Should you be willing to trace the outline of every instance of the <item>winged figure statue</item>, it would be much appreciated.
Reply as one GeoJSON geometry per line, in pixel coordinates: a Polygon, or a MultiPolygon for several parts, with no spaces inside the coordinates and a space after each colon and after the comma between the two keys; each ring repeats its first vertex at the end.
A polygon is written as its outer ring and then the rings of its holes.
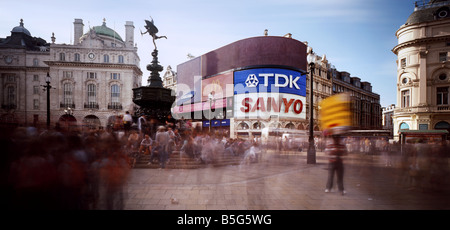
{"type": "Polygon", "coordinates": [[[156,45],[155,40],[162,38],[168,38],[165,36],[159,36],[155,35],[158,33],[158,28],[154,25],[154,21],[153,18],[149,17],[151,18],[151,21],[147,20],[145,20],[146,24],[144,27],[146,28],[146,30],[143,34],[141,30],[141,35],[143,35],[147,33],[151,36],[152,36],[155,49],[157,49],[156,45]]]}

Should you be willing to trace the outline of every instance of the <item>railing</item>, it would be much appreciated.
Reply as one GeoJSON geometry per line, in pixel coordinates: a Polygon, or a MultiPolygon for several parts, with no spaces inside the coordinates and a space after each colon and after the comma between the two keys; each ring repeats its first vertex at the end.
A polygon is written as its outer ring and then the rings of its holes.
{"type": "Polygon", "coordinates": [[[440,105],[436,106],[429,106],[415,107],[397,108],[394,109],[394,113],[418,113],[422,112],[427,113],[433,113],[446,112],[450,112],[450,106],[448,105],[440,105]]]}
{"type": "Polygon", "coordinates": [[[121,103],[113,102],[114,103],[109,103],[108,105],[108,109],[117,110],[122,110],[122,105],[121,103]]]}
{"type": "Polygon", "coordinates": [[[88,102],[90,103],[85,103],[84,106],[85,109],[99,109],[99,107],[98,103],[94,102],[88,102]]]}
{"type": "Polygon", "coordinates": [[[70,108],[75,109],[75,104],[73,103],[65,103],[61,102],[60,104],[60,108],[70,108]]]}
{"type": "Polygon", "coordinates": [[[10,109],[16,109],[17,107],[17,105],[15,104],[2,104],[1,107],[3,109],[9,110],[10,109]]]}

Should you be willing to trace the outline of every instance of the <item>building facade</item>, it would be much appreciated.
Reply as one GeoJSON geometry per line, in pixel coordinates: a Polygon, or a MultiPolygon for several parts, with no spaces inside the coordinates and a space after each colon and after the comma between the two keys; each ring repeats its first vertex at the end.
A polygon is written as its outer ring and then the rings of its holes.
{"type": "Polygon", "coordinates": [[[349,72],[342,71],[338,71],[334,68],[330,68],[330,73],[332,81],[332,86],[333,94],[344,93],[349,93],[351,100],[351,108],[353,125],[356,129],[375,130],[382,129],[382,111],[380,103],[380,95],[372,91],[371,82],[363,81],[358,77],[352,77],[349,72]]]}
{"type": "Polygon", "coordinates": [[[162,79],[163,83],[163,87],[168,88],[174,91],[174,92],[176,91],[177,79],[177,75],[175,71],[173,71],[171,66],[170,65],[166,68],[166,72],[164,74],[162,79]]]}
{"type": "Polygon", "coordinates": [[[355,125],[358,129],[381,129],[381,109],[379,95],[373,92],[369,82],[362,82],[356,77],[350,77],[349,73],[337,71],[328,61],[325,55],[316,57],[315,71],[310,70],[306,62],[306,58],[308,46],[306,42],[301,42],[289,37],[267,36],[248,38],[230,44],[200,56],[178,65],[176,74],[177,82],[176,89],[177,99],[173,109],[174,117],[201,121],[203,128],[223,129],[228,131],[231,137],[245,137],[262,136],[277,132],[293,132],[306,134],[309,129],[309,111],[311,107],[309,101],[309,91],[310,73],[314,73],[313,92],[314,125],[313,130],[320,134],[318,115],[320,101],[334,94],[348,91],[352,96],[355,125]]]}
{"type": "Polygon", "coordinates": [[[394,113],[395,108],[395,104],[391,104],[391,105],[386,107],[382,107],[382,121],[383,129],[393,132],[393,119],[392,117],[394,113]]]}
{"type": "Polygon", "coordinates": [[[92,127],[106,127],[118,115],[123,114],[127,111],[133,112],[132,89],[141,85],[142,72],[139,67],[139,57],[137,53],[137,48],[134,44],[134,27],[132,22],[125,22],[125,40],[116,31],[106,26],[105,20],[101,26],[94,26],[85,33],[82,19],[74,19],[74,39],[73,44],[57,44],[54,34],[50,44],[39,38],[33,38],[22,22],[18,27],[14,27],[10,37],[0,40],[0,51],[4,60],[0,65],[0,69],[2,85],[2,122],[7,123],[12,120],[19,125],[32,125],[39,126],[45,123],[47,114],[46,104],[47,100],[46,92],[42,91],[47,73],[50,77],[50,115],[51,127],[55,126],[80,125],[92,127]],[[23,44],[21,40],[30,42],[23,44]]]}
{"type": "Polygon", "coordinates": [[[403,129],[418,130],[428,130],[441,129],[450,130],[450,109],[449,104],[450,70],[449,54],[450,50],[450,1],[446,0],[434,0],[426,3],[416,4],[415,10],[407,20],[405,24],[400,27],[396,33],[398,40],[398,45],[394,47],[392,51],[397,55],[397,107],[394,111],[393,120],[394,138],[398,140],[398,132],[403,129]]]}

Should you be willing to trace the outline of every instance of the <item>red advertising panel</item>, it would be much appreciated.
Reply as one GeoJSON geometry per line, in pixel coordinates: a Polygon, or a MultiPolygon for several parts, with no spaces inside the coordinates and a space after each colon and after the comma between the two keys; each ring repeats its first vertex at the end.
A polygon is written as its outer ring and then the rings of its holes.
{"type": "Polygon", "coordinates": [[[233,71],[229,71],[229,72],[223,74],[208,78],[202,80],[202,95],[201,100],[204,101],[208,101],[211,96],[214,99],[220,99],[233,96],[234,92],[233,77],[233,71]]]}

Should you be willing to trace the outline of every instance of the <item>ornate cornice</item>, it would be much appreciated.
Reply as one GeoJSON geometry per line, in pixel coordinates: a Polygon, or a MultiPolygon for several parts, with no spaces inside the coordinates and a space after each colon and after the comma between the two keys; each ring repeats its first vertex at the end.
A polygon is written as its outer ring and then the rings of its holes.
{"type": "Polygon", "coordinates": [[[3,71],[48,71],[49,69],[49,67],[45,67],[29,66],[0,66],[0,70],[3,71]]]}
{"type": "Polygon", "coordinates": [[[57,66],[74,67],[78,67],[99,68],[108,68],[127,69],[131,69],[135,71],[138,75],[142,75],[143,73],[138,66],[134,65],[126,64],[103,63],[98,63],[80,62],[76,62],[56,61],[45,61],[43,62],[49,66],[57,66]]]}
{"type": "Polygon", "coordinates": [[[416,39],[406,42],[399,44],[392,49],[392,52],[398,55],[398,51],[401,49],[412,46],[437,42],[442,42],[449,41],[450,39],[450,35],[446,35],[446,36],[433,37],[429,38],[424,38],[416,39]]]}

